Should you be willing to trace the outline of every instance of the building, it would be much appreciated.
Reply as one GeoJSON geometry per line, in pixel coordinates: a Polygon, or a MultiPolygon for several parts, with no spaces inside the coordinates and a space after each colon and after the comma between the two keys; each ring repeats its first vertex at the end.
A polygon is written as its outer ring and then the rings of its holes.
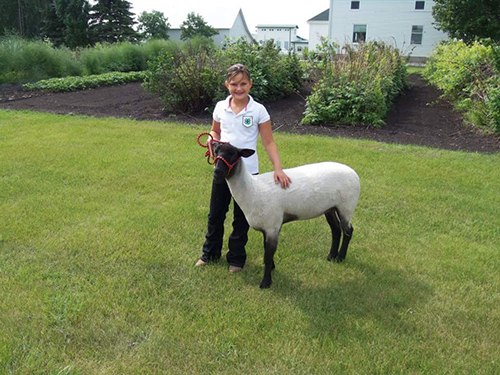
{"type": "Polygon", "coordinates": [[[257,32],[256,39],[260,44],[264,44],[266,41],[273,40],[283,53],[293,51],[300,54],[308,44],[307,40],[297,35],[298,25],[293,25],[263,24],[265,25],[257,25],[257,32]]]}
{"type": "Polygon", "coordinates": [[[309,42],[309,48],[314,51],[322,36],[329,36],[329,39],[342,45],[358,43],[362,41],[383,41],[396,47],[405,55],[409,55],[416,61],[425,60],[439,42],[447,39],[446,34],[436,29],[433,24],[432,8],[434,4],[434,0],[393,0],[389,1],[379,0],[330,0],[330,9],[308,20],[310,29],[309,42]],[[326,32],[324,26],[328,24],[326,32]]]}
{"type": "Polygon", "coordinates": [[[329,27],[329,8],[312,18],[307,21],[309,25],[309,44],[308,49],[312,51],[317,50],[317,45],[321,43],[321,38],[325,38],[328,37],[329,27]]]}
{"type": "MultiPolygon", "coordinates": [[[[213,37],[215,44],[219,46],[222,46],[227,38],[233,41],[243,38],[248,42],[257,43],[253,36],[250,32],[246,23],[242,10],[240,9],[231,27],[221,28],[216,28],[219,33],[213,37]]],[[[179,28],[173,28],[169,30],[168,34],[171,40],[180,41],[181,39],[181,33],[183,31],[179,28]]]]}

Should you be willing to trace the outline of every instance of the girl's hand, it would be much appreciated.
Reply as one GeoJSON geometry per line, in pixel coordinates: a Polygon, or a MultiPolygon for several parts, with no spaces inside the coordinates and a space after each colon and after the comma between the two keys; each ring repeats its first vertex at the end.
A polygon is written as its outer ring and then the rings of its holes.
{"type": "Polygon", "coordinates": [[[274,179],[276,184],[280,183],[281,184],[281,188],[286,189],[287,189],[292,181],[291,181],[290,177],[289,177],[285,174],[283,170],[275,170],[274,175],[274,179]]]}

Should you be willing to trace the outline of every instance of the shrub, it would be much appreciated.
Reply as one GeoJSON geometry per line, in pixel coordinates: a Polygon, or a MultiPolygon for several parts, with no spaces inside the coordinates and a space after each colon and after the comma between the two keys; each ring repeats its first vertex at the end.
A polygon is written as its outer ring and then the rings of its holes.
{"type": "Polygon", "coordinates": [[[129,42],[123,42],[114,44],[102,43],[97,43],[94,47],[81,50],[80,54],[80,58],[85,69],[85,74],[99,74],[107,72],[118,72],[141,71],[147,69],[147,50],[144,46],[133,44],[129,42]]]}
{"type": "Polygon", "coordinates": [[[183,49],[175,51],[164,51],[152,58],[149,64],[149,70],[146,74],[144,85],[150,92],[160,98],[168,111],[175,112],[198,112],[213,105],[214,98],[219,98],[224,88],[222,78],[224,69],[219,53],[212,43],[199,44],[195,41],[185,45],[183,49]]]}
{"type": "Polygon", "coordinates": [[[144,80],[146,73],[144,72],[130,72],[126,73],[116,72],[99,75],[92,75],[81,77],[76,77],[54,78],[46,80],[42,80],[31,84],[24,84],[23,88],[30,91],[47,91],[58,92],[73,91],[93,88],[106,85],[112,85],[144,80]]]}
{"type": "Polygon", "coordinates": [[[55,49],[49,42],[37,41],[28,41],[18,37],[8,37],[0,40],[0,83],[12,83],[33,81],[51,77],[61,77],[69,75],[77,75],[81,74],[83,70],[74,53],[66,48],[55,49]]]}
{"type": "Polygon", "coordinates": [[[500,120],[499,63],[500,47],[489,43],[474,42],[471,46],[459,41],[451,41],[440,44],[434,51],[424,70],[424,77],[431,83],[443,91],[443,97],[448,97],[473,125],[488,131],[500,132],[500,120]]]}
{"type": "Polygon", "coordinates": [[[343,55],[335,55],[336,45],[324,41],[316,54],[309,54],[308,68],[309,76],[314,77],[318,80],[307,100],[305,115],[303,122],[307,124],[326,123],[364,124],[376,126],[381,126],[394,98],[403,90],[406,84],[406,65],[402,56],[397,50],[383,43],[373,42],[360,44],[356,48],[347,45],[342,48],[343,55]]]}
{"type": "Polygon", "coordinates": [[[263,101],[270,101],[283,98],[300,89],[303,83],[303,71],[298,56],[294,54],[281,55],[279,50],[273,41],[269,41],[262,46],[248,43],[243,38],[233,43],[226,44],[224,48],[224,57],[227,61],[228,67],[236,63],[242,63],[248,67],[252,75],[253,85],[251,94],[256,100],[263,101]]]}
{"type": "Polygon", "coordinates": [[[19,37],[12,36],[0,39],[0,83],[7,82],[7,83],[30,82],[57,77],[92,75],[113,72],[143,71],[147,69],[147,62],[151,57],[156,55],[163,50],[175,50],[179,48],[176,42],[163,40],[153,40],[143,44],[134,44],[127,42],[112,44],[97,44],[93,47],[72,51],[64,47],[55,49],[49,41],[28,41],[19,37]]]}
{"type": "Polygon", "coordinates": [[[163,51],[168,51],[172,53],[178,51],[180,47],[178,42],[172,40],[154,39],[149,39],[143,46],[145,53],[146,58],[148,61],[152,58],[156,56],[163,51]]]}
{"type": "Polygon", "coordinates": [[[166,109],[173,112],[198,112],[207,108],[212,109],[217,102],[227,96],[227,91],[224,85],[224,79],[227,68],[236,63],[245,64],[250,70],[253,82],[251,94],[258,101],[270,101],[282,98],[301,88],[303,74],[300,62],[296,55],[281,56],[274,43],[268,43],[263,46],[254,45],[242,40],[232,43],[227,43],[222,50],[217,49],[212,42],[202,38],[195,38],[182,46],[179,50],[162,53],[151,61],[149,71],[144,86],[163,101],[166,109]]]}

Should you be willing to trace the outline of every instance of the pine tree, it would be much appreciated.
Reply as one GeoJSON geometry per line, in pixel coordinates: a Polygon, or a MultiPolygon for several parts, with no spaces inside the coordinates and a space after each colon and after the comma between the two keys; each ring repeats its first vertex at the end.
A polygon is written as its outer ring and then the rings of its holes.
{"type": "Polygon", "coordinates": [[[98,0],[96,4],[91,9],[91,30],[94,41],[113,43],[123,41],[134,41],[138,39],[138,34],[133,28],[134,22],[134,13],[131,12],[131,5],[129,1],[125,0],[98,0]]]}
{"type": "Polygon", "coordinates": [[[87,0],[53,0],[45,12],[43,19],[42,35],[50,39],[54,45],[58,46],[63,44],[70,48],[74,48],[88,45],[90,41],[89,36],[89,19],[90,5],[87,0]]]}
{"type": "Polygon", "coordinates": [[[64,42],[65,25],[58,15],[56,8],[56,2],[52,1],[49,5],[44,11],[42,15],[41,36],[48,39],[57,47],[63,44],[64,42]]]}
{"type": "Polygon", "coordinates": [[[23,36],[33,38],[39,37],[43,19],[42,15],[50,4],[52,0],[0,0],[0,36],[2,35],[14,33],[23,36]]]}
{"type": "Polygon", "coordinates": [[[70,48],[74,48],[88,45],[90,41],[89,32],[90,9],[90,5],[87,0],[66,0],[67,2],[65,12],[60,15],[65,26],[64,44],[70,48]]]}

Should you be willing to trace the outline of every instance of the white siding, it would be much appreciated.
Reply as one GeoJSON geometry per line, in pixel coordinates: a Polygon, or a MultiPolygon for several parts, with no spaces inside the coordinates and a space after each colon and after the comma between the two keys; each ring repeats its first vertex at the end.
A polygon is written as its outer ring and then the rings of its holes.
{"type": "Polygon", "coordinates": [[[313,51],[317,49],[317,45],[321,43],[321,37],[326,37],[328,34],[328,21],[309,21],[309,41],[308,50],[313,51]]]}
{"type": "MultiPolygon", "coordinates": [[[[234,41],[242,37],[249,42],[253,42],[254,40],[247,27],[242,11],[240,10],[236,17],[234,22],[231,28],[219,28],[216,30],[220,33],[213,37],[214,43],[219,46],[222,46],[226,39],[228,38],[234,41]]],[[[181,40],[181,28],[177,28],[175,29],[170,29],[168,33],[170,39],[177,41],[181,40]]]]}
{"type": "Polygon", "coordinates": [[[237,40],[242,37],[247,41],[250,42],[252,41],[252,38],[246,24],[241,11],[239,12],[233,24],[231,30],[230,28],[228,37],[233,40],[237,40]]]}
{"type": "Polygon", "coordinates": [[[435,1],[425,0],[425,10],[415,10],[415,0],[360,0],[360,10],[350,10],[351,0],[330,0],[331,39],[339,44],[352,43],[354,25],[367,25],[366,41],[377,40],[387,42],[398,48],[406,55],[410,53],[414,57],[428,57],[435,46],[441,41],[447,39],[446,34],[436,29],[433,25],[432,8],[435,1]],[[422,45],[410,45],[412,29],[414,25],[423,26],[422,45]]]}
{"type": "Polygon", "coordinates": [[[272,39],[278,44],[280,44],[283,52],[288,52],[285,48],[285,42],[288,42],[289,49],[293,48],[292,47],[292,42],[297,41],[297,27],[292,27],[280,25],[258,25],[256,38],[257,42],[262,44],[264,42],[272,39]]]}
{"type": "Polygon", "coordinates": [[[174,41],[179,41],[181,40],[180,35],[181,37],[181,29],[179,28],[172,28],[168,30],[169,39],[170,39],[174,41]]]}
{"type": "Polygon", "coordinates": [[[224,42],[226,37],[230,38],[231,30],[229,29],[217,29],[219,33],[218,35],[213,36],[214,43],[218,46],[222,46],[224,42]]]}

